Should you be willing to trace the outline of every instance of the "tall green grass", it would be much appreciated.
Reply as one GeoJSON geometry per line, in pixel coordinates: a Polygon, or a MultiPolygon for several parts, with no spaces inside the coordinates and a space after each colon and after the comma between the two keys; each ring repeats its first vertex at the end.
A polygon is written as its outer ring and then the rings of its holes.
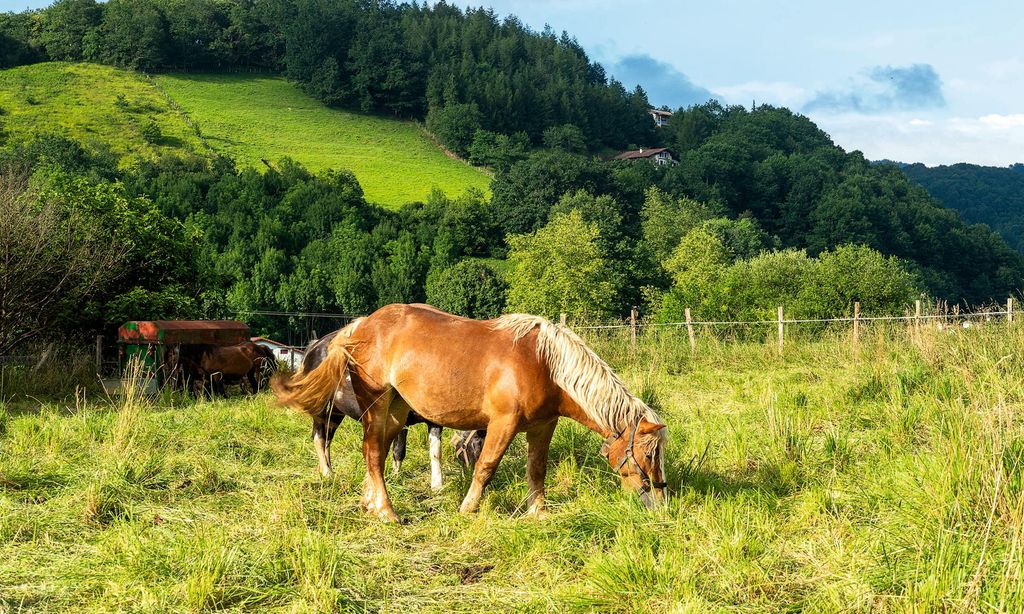
{"type": "Polygon", "coordinates": [[[156,76],[155,80],[198,124],[206,140],[217,150],[232,157],[241,164],[264,169],[263,159],[274,162],[287,155],[312,170],[349,169],[355,174],[369,201],[394,208],[409,202],[424,200],[435,187],[452,196],[461,195],[468,187],[489,192],[490,179],[484,172],[461,161],[447,157],[416,124],[407,121],[328,108],[279,77],[242,74],[173,74],[156,76]]]}
{"type": "Polygon", "coordinates": [[[269,397],[195,402],[173,397],[87,397],[59,402],[41,401],[0,414],[0,606],[53,611],[135,609],[152,611],[230,609],[433,611],[1020,611],[1024,606],[1024,426],[1024,329],[998,325],[962,331],[925,330],[916,342],[900,327],[869,327],[855,348],[846,331],[789,344],[780,357],[772,338],[734,343],[702,338],[695,355],[679,331],[643,334],[635,350],[619,333],[592,334],[588,340],[663,417],[669,426],[668,480],[675,494],[667,508],[650,514],[617,481],[598,453],[599,437],[566,422],[555,433],[548,478],[551,519],[537,522],[524,516],[527,492],[524,475],[525,443],[515,440],[477,516],[456,513],[468,480],[445,452],[446,489],[430,493],[425,432],[414,426],[404,469],[387,478],[397,510],[407,525],[383,525],[359,512],[362,472],[357,425],[345,423],[334,444],[335,480],[317,478],[307,420],[273,406],[269,397]]]}

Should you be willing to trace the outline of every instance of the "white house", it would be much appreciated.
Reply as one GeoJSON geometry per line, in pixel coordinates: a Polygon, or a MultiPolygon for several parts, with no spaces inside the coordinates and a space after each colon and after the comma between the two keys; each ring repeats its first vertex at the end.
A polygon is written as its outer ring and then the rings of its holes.
{"type": "Polygon", "coordinates": [[[669,111],[651,108],[649,112],[653,119],[656,126],[661,127],[667,126],[673,113],[669,111]]]}
{"type": "Polygon", "coordinates": [[[252,337],[250,340],[257,344],[271,349],[277,361],[283,363],[289,368],[296,371],[301,365],[305,352],[301,349],[292,347],[276,341],[262,337],[252,337]]]}

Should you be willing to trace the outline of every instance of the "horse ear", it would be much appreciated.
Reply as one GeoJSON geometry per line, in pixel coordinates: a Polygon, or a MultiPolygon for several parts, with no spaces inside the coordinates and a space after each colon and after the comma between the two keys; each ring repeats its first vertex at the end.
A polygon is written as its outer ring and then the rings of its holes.
{"type": "Polygon", "coordinates": [[[666,428],[666,425],[661,423],[653,423],[646,420],[642,420],[639,425],[638,430],[641,434],[648,435],[656,433],[662,429],[666,428]]]}

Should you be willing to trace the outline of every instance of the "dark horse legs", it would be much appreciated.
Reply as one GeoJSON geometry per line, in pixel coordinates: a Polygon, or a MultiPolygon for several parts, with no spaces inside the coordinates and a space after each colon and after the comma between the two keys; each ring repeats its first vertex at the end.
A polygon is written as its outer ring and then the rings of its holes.
{"type": "MultiPolygon", "coordinates": [[[[332,472],[330,453],[330,446],[338,427],[344,418],[344,414],[332,413],[313,418],[312,436],[321,474],[328,478],[332,472]]],[[[456,448],[458,461],[467,467],[472,468],[480,454],[486,431],[473,431],[456,435],[456,448]]],[[[441,466],[441,441],[442,427],[426,422],[429,430],[430,460],[431,468],[431,488],[438,491],[443,485],[441,466]]],[[[407,447],[408,425],[424,421],[411,413],[406,425],[396,436],[391,446],[392,456],[392,466],[394,471],[399,471],[406,456],[407,447]]]]}

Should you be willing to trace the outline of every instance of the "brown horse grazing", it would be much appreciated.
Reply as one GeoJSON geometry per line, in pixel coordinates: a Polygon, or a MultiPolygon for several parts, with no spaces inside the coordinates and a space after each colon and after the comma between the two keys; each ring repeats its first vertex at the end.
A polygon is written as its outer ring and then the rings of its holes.
{"type": "Polygon", "coordinates": [[[410,409],[437,425],[463,430],[487,429],[482,452],[460,512],[476,512],[483,492],[513,437],[520,432],[528,434],[528,512],[537,516],[544,512],[544,484],[549,446],[558,419],[564,416],[577,421],[606,438],[601,452],[620,475],[623,486],[635,487],[648,507],[665,500],[663,461],[666,433],[656,414],[627,390],[620,378],[569,329],[532,315],[514,314],[487,321],[470,320],[416,305],[389,305],[343,328],[329,346],[328,355],[318,368],[295,376],[276,376],[271,384],[281,403],[316,417],[348,373],[364,417],[363,451],[368,471],[361,504],[384,520],[398,521],[384,483],[384,463],[387,447],[403,426],[410,409]]]}
{"type": "Polygon", "coordinates": [[[260,371],[268,367],[265,355],[258,345],[250,340],[233,346],[222,346],[198,344],[187,344],[179,346],[178,355],[178,363],[186,379],[194,383],[205,393],[205,385],[209,383],[214,393],[226,395],[225,384],[247,380],[252,391],[258,391],[260,371]]]}

